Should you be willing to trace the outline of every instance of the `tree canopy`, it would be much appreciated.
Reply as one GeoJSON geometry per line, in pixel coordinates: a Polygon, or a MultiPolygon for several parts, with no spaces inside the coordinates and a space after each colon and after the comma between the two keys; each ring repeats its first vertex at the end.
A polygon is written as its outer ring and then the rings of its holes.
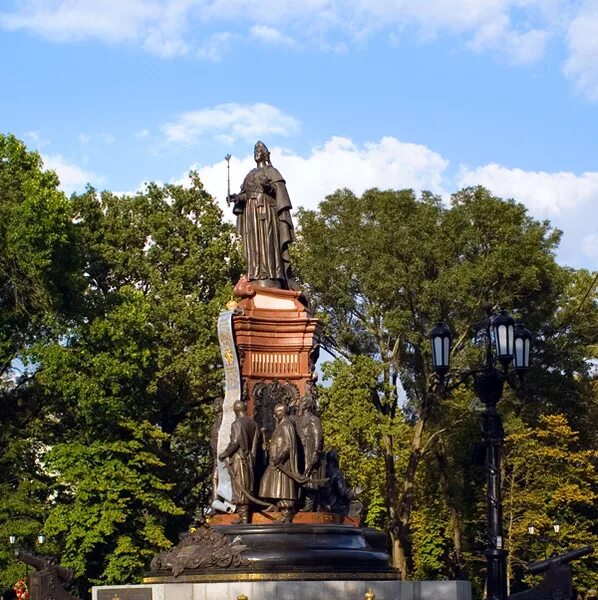
{"type": "Polygon", "coordinates": [[[75,249],[74,226],[70,217],[69,203],[58,187],[59,182],[54,172],[43,170],[41,158],[37,152],[29,152],[21,141],[10,135],[0,137],[0,379],[7,375],[13,360],[26,346],[59,318],[70,315],[75,308],[79,290],[77,255],[75,249]]]}
{"type": "MultiPolygon", "coordinates": [[[[443,393],[430,384],[429,330],[442,318],[455,334],[453,365],[458,370],[477,365],[484,357],[478,334],[483,301],[512,312],[534,333],[534,361],[523,391],[506,391],[500,406],[508,436],[504,451],[505,532],[512,585],[528,584],[521,566],[542,550],[526,537],[526,520],[541,528],[558,518],[563,534],[549,547],[563,550],[596,539],[598,385],[595,368],[598,348],[598,275],[561,266],[554,260],[561,234],[547,222],[536,221],[517,201],[499,199],[483,188],[467,188],[453,195],[450,205],[435,195],[404,190],[368,190],[360,197],[345,189],[326,197],[317,210],[299,210],[293,264],[324,328],[323,344],[335,357],[324,366],[319,402],[327,447],[340,450],[341,466],[352,486],[364,489],[365,523],[390,531],[394,562],[408,578],[466,578],[481,582],[484,566],[484,475],[480,452],[479,415],[470,386],[443,393]]],[[[134,195],[88,190],[68,198],[59,190],[57,177],[15,137],[0,135],[0,535],[33,545],[38,532],[47,535],[45,553],[58,555],[63,565],[74,568],[81,594],[93,583],[136,583],[154,553],[170,544],[208,504],[211,467],[209,444],[213,399],[223,392],[216,322],[242,269],[236,235],[194,173],[188,186],[151,184],[134,195]]],[[[0,579],[7,586],[23,571],[0,542],[0,579]]],[[[579,569],[578,586],[590,585],[592,561],[579,569]]]]}
{"type": "MultiPolygon", "coordinates": [[[[335,440],[362,438],[362,419],[336,419],[350,405],[357,415],[365,412],[369,428],[375,432],[351,468],[355,473],[368,473],[367,463],[375,455],[384,466],[383,489],[372,496],[376,518],[380,523],[380,494],[384,499],[385,524],[394,539],[394,563],[408,577],[414,571],[424,574],[421,537],[428,527],[445,530],[447,521],[452,529],[431,552],[444,559],[444,574],[460,575],[467,559],[467,505],[474,515],[480,495],[472,494],[464,477],[454,471],[463,457],[464,440],[470,440],[476,419],[469,409],[473,392],[440,397],[429,386],[431,362],[427,335],[437,320],[444,320],[456,334],[453,359],[456,367],[466,368],[480,362],[484,353],[477,340],[484,302],[513,311],[539,336],[540,344],[528,387],[533,390],[522,402],[507,395],[504,407],[522,414],[533,427],[545,411],[568,410],[582,420],[594,413],[590,402],[577,402],[574,410],[555,388],[579,399],[589,375],[587,359],[593,358],[597,310],[595,285],[581,310],[577,307],[589,277],[559,266],[554,258],[561,232],[530,217],[520,203],[495,197],[483,188],[467,188],[453,195],[449,208],[438,197],[425,193],[418,198],[412,190],[368,190],[360,197],[345,189],[328,196],[315,211],[299,211],[300,239],[296,252],[297,269],[316,309],[326,325],[325,343],[338,362],[329,372],[343,375],[324,391],[326,427],[335,440]],[[361,397],[375,413],[357,409],[350,401],[354,382],[359,382],[361,397]],[[435,505],[436,525],[420,520],[435,505]]],[[[478,472],[475,486],[484,487],[478,472]]]]}
{"type": "MultiPolygon", "coordinates": [[[[47,534],[47,552],[59,552],[63,564],[74,568],[82,591],[92,582],[117,583],[133,580],[145,571],[152,555],[166,547],[206,503],[211,468],[208,436],[213,398],[221,393],[220,355],[216,329],[217,315],[225,304],[240,273],[240,261],[232,226],[223,222],[221,213],[194,173],[189,187],[151,184],[133,196],[91,190],[67,199],[57,190],[57,176],[44,170],[38,156],[29,155],[33,181],[11,183],[32,190],[37,180],[44,182],[60,216],[61,234],[54,243],[54,230],[36,231],[42,238],[39,264],[55,275],[39,294],[46,304],[17,303],[7,339],[16,341],[5,354],[7,363],[16,358],[27,366],[27,380],[6,383],[3,389],[3,477],[0,487],[0,530],[30,544],[39,532],[47,534]],[[39,327],[20,329],[17,310],[39,314],[39,327]],[[58,301],[59,284],[67,276],[72,280],[70,303],[58,301]]],[[[31,243],[22,268],[34,268],[31,243]]],[[[36,199],[28,192],[13,202],[27,205],[36,199]]],[[[5,578],[13,577],[19,568],[9,561],[5,578]]],[[[32,286],[45,283],[38,271],[31,275],[32,286]]],[[[13,199],[14,194],[0,197],[1,210],[13,199]]],[[[1,255],[10,264],[10,248],[1,255]]]]}

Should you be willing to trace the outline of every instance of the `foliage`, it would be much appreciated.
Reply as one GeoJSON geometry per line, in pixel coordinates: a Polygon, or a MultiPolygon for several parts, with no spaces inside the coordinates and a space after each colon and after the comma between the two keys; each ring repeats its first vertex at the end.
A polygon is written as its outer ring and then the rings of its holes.
{"type": "Polygon", "coordinates": [[[341,467],[351,487],[364,490],[359,499],[365,504],[363,517],[368,526],[385,527],[387,520],[387,512],[384,500],[384,458],[381,444],[382,434],[390,428],[396,430],[396,435],[407,434],[407,426],[398,421],[394,422],[376,412],[371,410],[370,400],[372,393],[377,393],[380,365],[369,357],[358,356],[350,363],[339,359],[324,365],[324,380],[331,380],[331,385],[320,389],[320,410],[327,448],[337,448],[342,461],[341,467]]]}
{"type": "Polygon", "coordinates": [[[17,535],[17,545],[31,544],[41,530],[47,513],[48,479],[38,460],[44,449],[43,427],[39,414],[40,397],[30,387],[31,373],[23,370],[22,358],[31,346],[41,340],[55,340],[63,327],[71,321],[78,308],[82,283],[76,246],[76,238],[68,200],[58,188],[58,178],[54,172],[45,170],[38,152],[28,152],[24,144],[11,135],[0,135],[0,422],[2,426],[0,434],[0,532],[3,542],[0,546],[0,564],[5,565],[0,577],[5,585],[13,584],[23,574],[23,566],[12,559],[7,543],[9,534],[17,535]]]}
{"type": "MultiPolygon", "coordinates": [[[[477,365],[485,358],[477,335],[483,302],[514,311],[534,331],[542,332],[543,346],[537,368],[529,380],[541,390],[526,406],[530,416],[541,414],[547,404],[538,397],[548,391],[540,365],[562,384],[564,363],[570,360],[581,374],[584,354],[573,340],[578,355],[554,352],[559,305],[573,274],[555,263],[554,253],[561,235],[548,224],[530,218],[521,204],[494,197],[484,188],[468,188],[454,195],[449,209],[436,197],[424,192],[419,199],[411,190],[392,191],[368,190],[359,198],[348,190],[339,190],[321,203],[317,211],[299,211],[300,234],[294,262],[326,327],[325,345],[353,365],[357,357],[366,357],[378,364],[379,371],[372,369],[369,382],[363,386],[373,391],[367,398],[368,407],[391,426],[381,430],[381,451],[385,466],[385,500],[389,531],[393,535],[395,564],[408,575],[412,556],[411,513],[417,506],[417,472],[430,453],[436,459],[426,466],[428,475],[446,483],[439,492],[448,511],[454,514],[452,540],[466,537],[467,521],[458,518],[460,495],[453,487],[466,483],[448,475],[440,463],[451,466],[463,459],[464,435],[472,429],[468,410],[473,392],[442,399],[428,388],[430,357],[427,335],[436,321],[443,318],[456,333],[454,363],[458,369],[477,365]],[[406,421],[410,427],[409,436],[396,434],[393,428],[406,421]],[[398,389],[405,395],[400,403],[398,389]]],[[[449,569],[456,573],[462,561],[459,550],[451,555],[457,563],[449,569]]],[[[477,503],[475,493],[467,501],[473,509],[477,503]]],[[[515,407],[514,397],[506,395],[510,407],[515,407]]]]}
{"type": "Polygon", "coordinates": [[[543,413],[561,413],[566,415],[572,426],[579,431],[583,441],[589,447],[598,448],[598,434],[594,425],[598,416],[595,389],[595,362],[597,357],[598,323],[598,274],[582,270],[563,269],[564,280],[561,292],[553,315],[537,326],[538,335],[534,338],[534,361],[538,368],[531,372],[526,385],[527,389],[522,417],[528,422],[536,424],[543,413]]]}
{"type": "Polygon", "coordinates": [[[232,282],[238,279],[240,260],[232,227],[222,222],[222,214],[194,173],[189,187],[149,184],[146,190],[129,197],[91,189],[64,204],[79,271],[72,277],[81,284],[70,320],[63,319],[53,336],[33,335],[22,356],[35,376],[24,385],[10,388],[6,419],[21,418],[20,447],[30,459],[25,467],[16,460],[19,445],[13,438],[8,442],[15,449],[6,459],[6,469],[14,474],[0,490],[0,530],[13,527],[24,481],[37,482],[35,502],[29,502],[31,516],[21,529],[30,536],[43,530],[65,566],[74,567],[82,594],[91,581],[107,583],[133,582],[144,572],[153,553],[169,544],[207,500],[211,470],[208,439],[212,399],[221,393],[220,357],[216,329],[217,315],[232,294],[232,282]]]}
{"type": "Polygon", "coordinates": [[[448,512],[441,502],[437,500],[414,510],[412,522],[413,548],[413,570],[412,577],[417,580],[434,580],[440,578],[444,578],[448,561],[446,539],[449,535],[450,520],[448,512]]]}
{"type": "Polygon", "coordinates": [[[87,577],[107,583],[129,581],[144,570],[148,557],[167,544],[167,538],[185,524],[178,515],[188,519],[206,499],[209,458],[206,423],[196,428],[194,441],[186,433],[220,391],[219,354],[215,328],[218,313],[231,293],[230,283],[239,273],[231,227],[222,223],[220,212],[194,175],[191,187],[149,185],[147,191],[132,197],[119,197],[106,192],[98,196],[93,189],[72,199],[84,253],[87,284],[85,318],[69,331],[63,343],[39,347],[33,359],[42,365],[37,382],[51,398],[60,399],[53,411],[57,439],[47,457],[49,469],[57,474],[53,487],[58,500],[47,521],[48,532],[64,538],[65,562],[87,577]]]}
{"type": "Polygon", "coordinates": [[[58,188],[58,179],[53,171],[44,171],[39,153],[27,151],[24,144],[11,135],[0,135],[0,378],[4,377],[13,361],[32,339],[39,335],[61,315],[72,311],[77,298],[76,255],[68,203],[64,195],[58,188]]]}
{"type": "MultiPolygon", "coordinates": [[[[522,573],[522,561],[539,560],[552,553],[596,543],[598,535],[594,525],[596,516],[595,506],[598,495],[598,450],[580,448],[579,434],[571,428],[565,416],[561,414],[543,415],[537,427],[531,427],[521,423],[506,439],[504,492],[505,537],[509,551],[509,565],[512,571],[511,578],[532,581],[522,573]],[[528,524],[533,524],[539,532],[551,532],[554,521],[561,525],[558,535],[551,535],[544,543],[527,534],[528,524]]],[[[585,559],[575,562],[574,569],[578,589],[586,589],[593,586],[597,559],[585,559]]]]}
{"type": "Polygon", "coordinates": [[[89,577],[94,583],[114,583],[120,581],[130,581],[147,567],[147,563],[156,552],[171,545],[163,529],[164,517],[183,513],[171,499],[170,494],[174,484],[165,482],[159,475],[164,464],[158,457],[160,445],[168,436],[146,421],[137,422],[130,420],[119,423],[122,431],[118,439],[76,440],[54,446],[47,457],[50,469],[55,473],[55,506],[44,526],[48,536],[64,541],[63,562],[76,570],[76,575],[89,577]]]}

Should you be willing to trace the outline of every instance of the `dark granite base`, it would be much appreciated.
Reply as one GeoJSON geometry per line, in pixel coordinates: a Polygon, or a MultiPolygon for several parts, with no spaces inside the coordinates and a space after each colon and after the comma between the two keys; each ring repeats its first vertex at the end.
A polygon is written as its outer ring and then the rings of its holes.
{"type": "MultiPolygon", "coordinates": [[[[361,580],[368,579],[399,579],[399,572],[390,566],[390,559],[387,550],[387,535],[377,530],[343,525],[271,524],[267,525],[243,525],[215,526],[211,528],[216,536],[222,535],[226,537],[242,559],[224,567],[212,564],[194,568],[193,562],[189,561],[184,569],[176,574],[163,563],[145,578],[145,583],[196,581],[232,581],[268,579],[272,580],[313,579],[361,580]]],[[[178,555],[191,555],[193,546],[179,544],[178,555]]]]}

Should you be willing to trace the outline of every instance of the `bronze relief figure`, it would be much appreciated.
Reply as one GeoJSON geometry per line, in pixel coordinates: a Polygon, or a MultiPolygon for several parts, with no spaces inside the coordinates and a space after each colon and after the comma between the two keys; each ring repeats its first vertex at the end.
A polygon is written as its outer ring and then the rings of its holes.
{"type": "Polygon", "coordinates": [[[220,454],[219,459],[224,461],[228,460],[228,467],[231,477],[233,496],[233,502],[236,506],[238,515],[235,523],[249,523],[249,509],[250,497],[253,489],[255,461],[259,437],[259,430],[253,418],[247,415],[247,407],[243,401],[235,401],[233,407],[234,412],[236,417],[231,426],[230,441],[226,449],[220,454]]]}
{"type": "Polygon", "coordinates": [[[278,508],[281,513],[281,522],[288,522],[292,520],[294,507],[297,496],[297,483],[295,479],[297,472],[297,444],[295,428],[292,422],[287,415],[287,407],[281,403],[275,406],[274,411],[277,424],[270,440],[268,456],[268,465],[260,483],[260,497],[275,500],[278,508]]]}
{"type": "Polygon", "coordinates": [[[323,459],[323,433],[321,420],[316,413],[316,401],[310,394],[302,398],[299,408],[299,414],[295,419],[296,428],[302,446],[304,462],[304,469],[303,476],[307,479],[302,487],[305,501],[303,511],[309,512],[318,508],[318,499],[321,482],[325,477],[325,471],[323,459]]]}

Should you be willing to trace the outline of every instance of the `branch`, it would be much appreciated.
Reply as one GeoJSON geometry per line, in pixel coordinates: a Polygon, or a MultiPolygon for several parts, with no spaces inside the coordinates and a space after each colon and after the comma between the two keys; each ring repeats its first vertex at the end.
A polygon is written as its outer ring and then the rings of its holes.
{"type": "MultiPolygon", "coordinates": [[[[446,431],[447,431],[448,428],[442,428],[431,435],[422,446],[422,453],[426,452],[428,447],[435,438],[439,436],[446,431]]],[[[450,427],[452,427],[456,425],[462,421],[462,419],[458,419],[458,420],[453,422],[450,427]]]]}
{"type": "Polygon", "coordinates": [[[393,346],[393,348],[391,352],[391,359],[392,361],[396,361],[398,353],[400,346],[401,338],[402,337],[398,336],[393,346]]]}
{"type": "Polygon", "coordinates": [[[464,343],[464,342],[468,335],[468,331],[466,330],[460,337],[454,346],[454,351],[456,352],[460,350],[460,348],[464,343]]]}
{"type": "Polygon", "coordinates": [[[377,411],[386,416],[387,414],[385,405],[383,405],[375,388],[372,388],[371,396],[372,398],[372,402],[374,405],[377,411]]]}

